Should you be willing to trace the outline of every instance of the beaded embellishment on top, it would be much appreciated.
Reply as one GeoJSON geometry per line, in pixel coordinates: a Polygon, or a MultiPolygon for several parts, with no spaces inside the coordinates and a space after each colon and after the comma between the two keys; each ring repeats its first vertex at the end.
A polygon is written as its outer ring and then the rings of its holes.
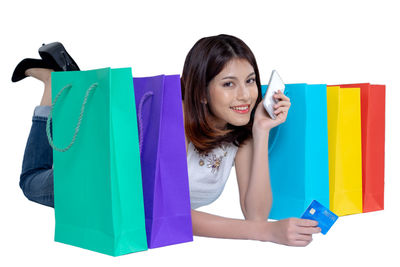
{"type": "Polygon", "coordinates": [[[207,167],[210,168],[212,173],[216,173],[219,169],[220,165],[221,166],[223,158],[225,158],[227,155],[227,150],[226,152],[227,145],[222,145],[220,146],[223,152],[223,154],[219,156],[218,156],[214,153],[211,154],[211,155],[208,153],[204,154],[200,154],[198,150],[194,147],[194,151],[196,151],[199,155],[200,158],[199,163],[200,166],[204,166],[205,164],[205,159],[207,162],[207,167]]]}

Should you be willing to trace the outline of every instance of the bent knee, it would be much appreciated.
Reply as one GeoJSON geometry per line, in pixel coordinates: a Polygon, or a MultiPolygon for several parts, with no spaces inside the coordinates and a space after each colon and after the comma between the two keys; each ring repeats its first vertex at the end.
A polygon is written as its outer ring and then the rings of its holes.
{"type": "Polygon", "coordinates": [[[20,179],[19,185],[24,194],[26,198],[32,201],[49,206],[53,206],[54,192],[53,169],[49,169],[47,170],[43,170],[32,173],[21,174],[20,179]]]}

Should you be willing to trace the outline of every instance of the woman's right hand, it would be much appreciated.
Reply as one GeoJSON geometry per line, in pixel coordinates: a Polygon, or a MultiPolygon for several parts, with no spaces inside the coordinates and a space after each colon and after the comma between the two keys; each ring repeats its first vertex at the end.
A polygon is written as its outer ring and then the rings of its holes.
{"type": "Polygon", "coordinates": [[[312,235],[321,232],[321,230],[318,226],[318,222],[313,220],[294,218],[290,218],[286,219],[272,222],[265,222],[262,228],[261,238],[260,241],[268,241],[289,246],[307,246],[312,240],[312,235]]]}

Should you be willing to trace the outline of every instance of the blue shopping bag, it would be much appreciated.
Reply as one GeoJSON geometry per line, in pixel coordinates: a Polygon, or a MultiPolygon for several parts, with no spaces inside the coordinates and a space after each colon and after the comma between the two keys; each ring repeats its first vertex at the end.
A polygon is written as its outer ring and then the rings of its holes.
{"type": "MultiPolygon", "coordinates": [[[[273,202],[269,217],[276,220],[291,217],[300,217],[312,200],[316,200],[325,206],[329,207],[329,172],[328,149],[327,112],[327,100],[326,85],[320,84],[316,85],[300,84],[286,84],[285,93],[291,100],[291,105],[286,122],[272,129],[269,138],[269,162],[271,186],[273,197],[273,202]]],[[[264,95],[268,86],[263,85],[262,90],[264,95]]]]}

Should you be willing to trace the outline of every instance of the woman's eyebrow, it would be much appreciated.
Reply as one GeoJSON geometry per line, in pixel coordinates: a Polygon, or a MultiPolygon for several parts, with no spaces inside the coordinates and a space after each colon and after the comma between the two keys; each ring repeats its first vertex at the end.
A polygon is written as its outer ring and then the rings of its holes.
{"type": "MultiPolygon", "coordinates": [[[[237,77],[233,76],[228,76],[223,78],[220,80],[229,79],[237,79],[237,77]]],[[[251,73],[247,76],[247,78],[255,74],[255,72],[253,72],[251,73]]]]}

